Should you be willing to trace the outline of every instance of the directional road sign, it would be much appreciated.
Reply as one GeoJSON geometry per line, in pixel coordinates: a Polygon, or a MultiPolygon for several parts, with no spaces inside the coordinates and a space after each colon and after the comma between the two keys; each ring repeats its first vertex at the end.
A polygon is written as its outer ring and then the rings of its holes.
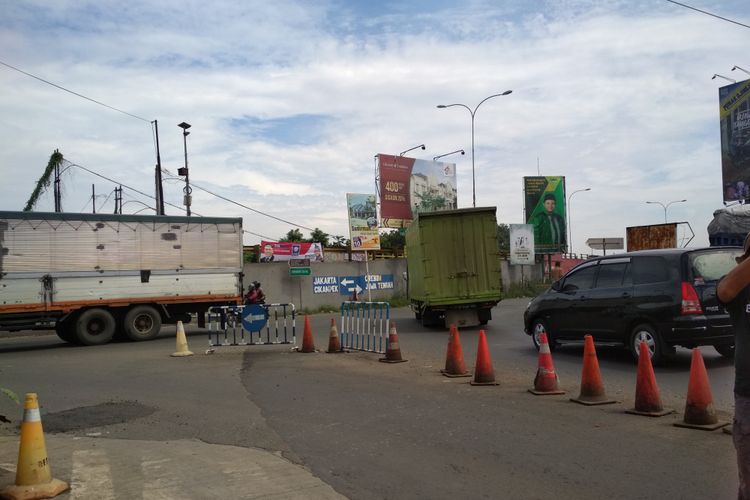
{"type": "Polygon", "coordinates": [[[244,307],[242,318],[242,324],[245,329],[250,332],[254,332],[262,330],[266,325],[268,318],[268,313],[266,308],[258,304],[251,304],[244,307]]]}

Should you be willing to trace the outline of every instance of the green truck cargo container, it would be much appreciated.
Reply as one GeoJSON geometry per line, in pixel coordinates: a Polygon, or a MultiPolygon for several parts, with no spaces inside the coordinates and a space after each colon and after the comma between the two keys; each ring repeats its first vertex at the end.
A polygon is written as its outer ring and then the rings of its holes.
{"type": "Polygon", "coordinates": [[[497,238],[496,207],[486,207],[422,213],[415,218],[406,234],[408,295],[416,317],[424,325],[442,325],[473,326],[487,323],[491,318],[491,310],[501,299],[501,268],[497,238]]]}

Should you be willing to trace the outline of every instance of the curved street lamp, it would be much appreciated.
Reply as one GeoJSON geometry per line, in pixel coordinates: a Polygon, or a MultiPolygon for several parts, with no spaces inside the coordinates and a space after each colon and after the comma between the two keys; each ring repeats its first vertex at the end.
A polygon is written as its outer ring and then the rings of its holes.
{"type": "Polygon", "coordinates": [[[573,249],[572,236],[572,216],[570,208],[570,201],[574,194],[581,192],[590,191],[592,188],[585,188],[573,191],[568,197],[568,201],[566,209],[568,213],[568,221],[569,239],[568,237],[570,253],[574,253],[573,249]]]}
{"type": "Polygon", "coordinates": [[[734,70],[738,69],[750,75],[750,71],[748,71],[736,65],[730,70],[732,71],[736,71],[734,70]]]}
{"type": "Polygon", "coordinates": [[[736,80],[735,80],[719,74],[714,74],[711,79],[715,79],[718,77],[729,81],[733,83],[736,83],[736,80]]]}
{"type": "Polygon", "coordinates": [[[433,157],[433,161],[437,161],[437,159],[451,155],[457,153],[459,153],[464,156],[465,152],[463,149],[459,149],[445,154],[439,155],[433,157]]]}
{"type": "Polygon", "coordinates": [[[468,106],[461,103],[457,103],[445,105],[437,105],[437,108],[442,109],[458,106],[467,109],[471,116],[471,129],[472,151],[472,196],[473,200],[472,205],[476,208],[476,195],[475,172],[475,142],[474,135],[475,125],[474,127],[475,116],[478,109],[484,102],[492,98],[511,94],[513,90],[507,90],[505,92],[488,96],[478,103],[473,110],[468,106]]]}
{"type": "Polygon", "coordinates": [[[686,198],[681,200],[676,200],[668,202],[666,205],[660,202],[656,201],[646,201],[647,204],[657,204],[661,206],[664,210],[664,222],[667,223],[667,210],[670,205],[677,203],[686,202],[686,198]]]}
{"type": "Polygon", "coordinates": [[[404,154],[410,151],[421,148],[423,150],[425,150],[426,149],[425,144],[421,144],[406,150],[400,153],[399,156],[404,156],[404,154]]]}

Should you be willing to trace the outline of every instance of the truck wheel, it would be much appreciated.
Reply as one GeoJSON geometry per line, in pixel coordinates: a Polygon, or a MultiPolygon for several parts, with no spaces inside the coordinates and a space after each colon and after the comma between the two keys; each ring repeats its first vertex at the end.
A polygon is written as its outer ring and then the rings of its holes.
{"type": "Polygon", "coordinates": [[[69,318],[65,320],[57,321],[55,325],[55,330],[58,337],[62,340],[66,342],[74,344],[78,342],[76,334],[74,320],[69,318]]]}
{"type": "Polygon", "coordinates": [[[137,306],[129,310],[125,315],[123,321],[123,329],[128,339],[135,341],[151,340],[156,337],[160,331],[162,323],[160,314],[157,310],[150,306],[137,306]]]}
{"type": "Polygon", "coordinates": [[[108,310],[99,308],[94,308],[83,311],[75,322],[75,331],[78,342],[84,345],[100,345],[108,343],[114,337],[115,327],[115,320],[112,314],[108,310]]]}

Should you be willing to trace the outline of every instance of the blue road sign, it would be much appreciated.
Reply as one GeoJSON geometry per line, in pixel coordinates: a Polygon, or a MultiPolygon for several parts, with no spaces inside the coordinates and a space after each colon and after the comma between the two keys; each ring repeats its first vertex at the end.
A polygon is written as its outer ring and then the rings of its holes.
{"type": "Polygon", "coordinates": [[[268,313],[265,307],[258,304],[251,304],[244,307],[242,318],[242,324],[245,330],[252,332],[260,331],[266,325],[268,318],[268,313]]]}

